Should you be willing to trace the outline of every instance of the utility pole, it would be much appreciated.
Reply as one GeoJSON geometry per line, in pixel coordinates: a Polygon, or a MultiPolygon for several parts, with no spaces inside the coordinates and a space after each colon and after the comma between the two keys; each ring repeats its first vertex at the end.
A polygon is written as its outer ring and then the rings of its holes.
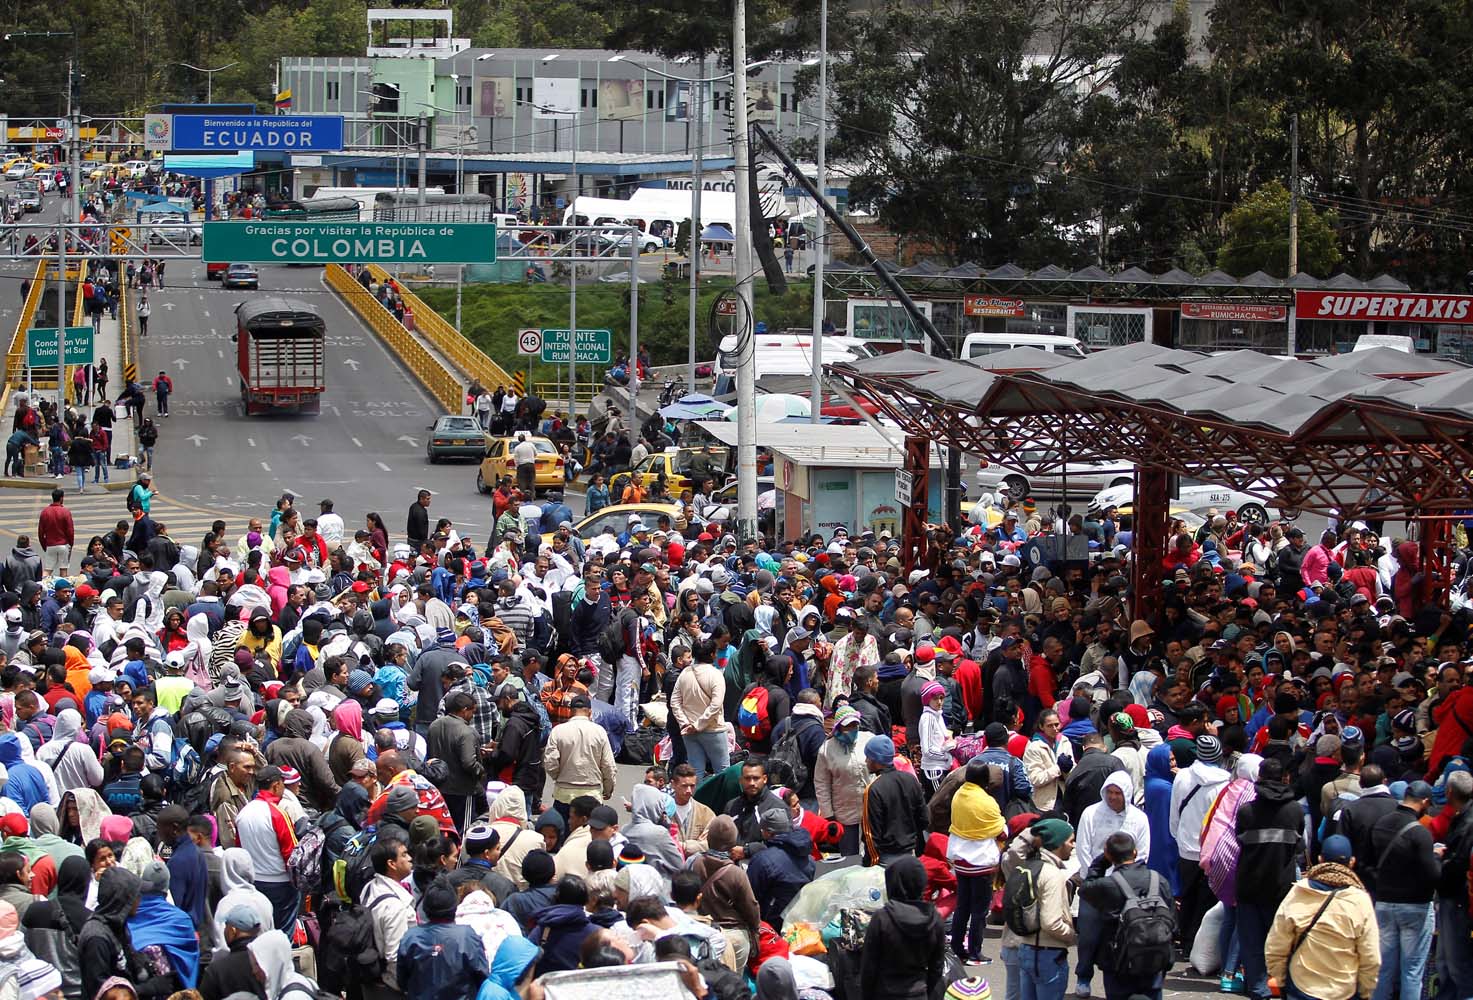
{"type": "MultiPolygon", "coordinates": [[[[577,406],[576,401],[577,376],[576,353],[577,327],[577,282],[578,264],[576,259],[582,251],[582,232],[576,228],[578,224],[577,202],[579,194],[578,157],[578,109],[575,108],[571,117],[572,125],[572,139],[571,160],[573,220],[575,226],[573,240],[574,251],[570,256],[570,290],[568,383],[569,387],[568,414],[572,422],[576,423],[577,406]]],[[[630,357],[630,386],[635,384],[635,357],[630,357]]],[[[631,392],[631,409],[629,418],[633,427],[638,418],[633,405],[634,396],[631,392]]],[[[632,246],[638,242],[632,233],[630,237],[632,246]]]]}
{"type": "Polygon", "coordinates": [[[690,259],[689,323],[687,381],[688,392],[694,392],[696,385],[697,300],[699,287],[699,271],[701,263],[700,243],[703,226],[701,220],[701,207],[703,180],[704,114],[704,100],[706,57],[702,53],[697,78],[692,83],[691,99],[695,106],[695,141],[692,164],[692,206],[688,244],[688,252],[690,259]]]}
{"type": "Polygon", "coordinates": [[[1290,195],[1288,269],[1287,279],[1291,280],[1298,274],[1298,252],[1297,248],[1298,230],[1299,173],[1298,166],[1298,114],[1296,111],[1291,117],[1290,130],[1291,134],[1290,195]]]}
{"type": "Polygon", "coordinates": [[[416,141],[418,155],[417,174],[417,204],[418,208],[417,221],[423,221],[426,202],[426,188],[428,133],[428,127],[427,116],[422,113],[417,118],[416,141]]]}
{"type": "MultiPolygon", "coordinates": [[[[816,206],[812,241],[814,249],[813,296],[813,345],[810,399],[811,421],[815,424],[821,423],[823,394],[822,375],[823,331],[825,312],[824,290],[825,222],[823,211],[816,206]]],[[[827,79],[827,25],[828,7],[827,0],[820,0],[820,26],[818,134],[815,181],[819,192],[826,192],[827,79]]]]}
{"type": "Polygon", "coordinates": [[[734,265],[736,278],[737,311],[736,322],[739,356],[737,375],[738,437],[737,459],[738,493],[736,533],[739,542],[755,539],[757,534],[756,408],[753,285],[753,235],[748,180],[750,169],[750,138],[748,122],[746,69],[747,63],[745,22],[746,0],[734,0],[732,53],[734,130],[733,135],[734,175],[736,194],[734,265]]]}

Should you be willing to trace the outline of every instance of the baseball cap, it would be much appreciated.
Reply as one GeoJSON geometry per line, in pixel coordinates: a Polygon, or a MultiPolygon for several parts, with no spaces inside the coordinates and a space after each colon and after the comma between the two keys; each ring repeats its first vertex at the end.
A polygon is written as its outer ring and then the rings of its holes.
{"type": "Polygon", "coordinates": [[[284,779],[283,772],[277,767],[272,765],[268,765],[257,770],[256,780],[258,787],[266,787],[284,779]]]}
{"type": "Polygon", "coordinates": [[[1427,782],[1423,780],[1417,780],[1409,783],[1404,798],[1406,799],[1429,800],[1433,798],[1434,790],[1432,786],[1427,782]]]}
{"type": "Polygon", "coordinates": [[[1326,838],[1321,846],[1321,855],[1323,860],[1330,862],[1346,862],[1353,856],[1353,849],[1350,841],[1345,835],[1335,834],[1326,838]]]}
{"type": "Polygon", "coordinates": [[[589,825],[594,830],[603,830],[618,825],[619,819],[617,812],[611,807],[606,805],[601,805],[596,807],[590,812],[589,825]]]}
{"type": "Polygon", "coordinates": [[[1411,683],[1415,684],[1416,680],[1414,676],[1408,672],[1403,671],[1395,674],[1392,679],[1392,687],[1400,687],[1406,684],[1411,683]]]}

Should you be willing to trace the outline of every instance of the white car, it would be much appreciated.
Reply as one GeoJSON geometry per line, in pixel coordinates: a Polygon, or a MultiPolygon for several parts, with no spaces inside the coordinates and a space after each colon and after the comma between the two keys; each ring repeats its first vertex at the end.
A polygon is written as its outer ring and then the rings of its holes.
{"type": "Polygon", "coordinates": [[[634,234],[616,231],[604,231],[599,234],[599,239],[604,243],[622,249],[628,249],[632,237],[636,236],[640,240],[641,253],[652,253],[664,247],[662,241],[652,236],[642,233],[634,234]]]}
{"type": "Polygon", "coordinates": [[[24,161],[16,163],[5,172],[5,179],[16,180],[23,179],[30,176],[33,171],[33,164],[29,162],[24,161]]]}
{"type": "MultiPolygon", "coordinates": [[[[1178,496],[1170,501],[1170,505],[1203,514],[1208,508],[1216,508],[1221,514],[1231,510],[1236,512],[1240,520],[1263,524],[1279,520],[1291,520],[1297,516],[1297,511],[1282,511],[1264,498],[1272,495],[1278,486],[1274,480],[1260,480],[1256,485],[1262,485],[1262,495],[1246,493],[1226,486],[1206,483],[1182,477],[1178,496]]],[[[1134,483],[1128,482],[1099,491],[1091,503],[1091,509],[1103,510],[1111,506],[1120,507],[1134,504],[1134,483]]]]}
{"type": "Polygon", "coordinates": [[[57,187],[55,175],[49,172],[41,172],[36,175],[43,192],[47,192],[54,191],[57,187]]]}
{"type": "MultiPolygon", "coordinates": [[[[1015,500],[1035,495],[1062,496],[1066,485],[1069,495],[1089,495],[1115,485],[1133,483],[1134,466],[1126,461],[1097,463],[1069,463],[1044,475],[1033,475],[1007,465],[991,463],[981,464],[975,475],[976,484],[982,492],[994,492],[1004,486],[1015,500]]],[[[1020,453],[1031,463],[1039,452],[1035,450],[1026,450],[1020,453]]]]}

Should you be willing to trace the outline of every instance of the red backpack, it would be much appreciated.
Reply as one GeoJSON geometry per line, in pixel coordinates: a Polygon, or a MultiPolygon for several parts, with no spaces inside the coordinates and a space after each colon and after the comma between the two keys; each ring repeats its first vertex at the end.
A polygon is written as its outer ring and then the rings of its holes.
{"type": "Polygon", "coordinates": [[[767,687],[759,682],[745,693],[740,703],[737,715],[737,726],[749,741],[764,741],[769,737],[773,728],[770,715],[770,695],[767,687]]]}

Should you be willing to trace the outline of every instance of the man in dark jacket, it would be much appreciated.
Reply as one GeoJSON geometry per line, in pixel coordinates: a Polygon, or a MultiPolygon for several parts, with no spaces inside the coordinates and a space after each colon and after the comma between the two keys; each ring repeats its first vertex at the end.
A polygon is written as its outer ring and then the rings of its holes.
{"type": "Polygon", "coordinates": [[[1255,799],[1239,808],[1234,824],[1240,848],[1237,873],[1238,929],[1247,995],[1266,998],[1268,993],[1264,946],[1277,909],[1297,877],[1297,864],[1303,851],[1302,835],[1303,814],[1289,781],[1290,776],[1281,761],[1269,759],[1260,766],[1255,799]]]}
{"type": "Polygon", "coordinates": [[[175,905],[190,916],[198,932],[207,933],[210,925],[208,898],[209,887],[208,868],[205,859],[188,834],[189,812],[181,806],[171,805],[158,812],[157,831],[160,845],[172,846],[172,852],[167,863],[170,875],[170,888],[175,905]]]}
{"type": "Polygon", "coordinates": [[[431,503],[432,491],[425,489],[420,489],[414,504],[409,508],[406,525],[406,535],[408,543],[416,557],[429,536],[428,509],[431,503]]]}
{"type": "MultiPolygon", "coordinates": [[[[1364,877],[1364,869],[1374,861],[1368,841],[1370,830],[1385,816],[1395,810],[1398,804],[1385,783],[1384,773],[1379,765],[1367,764],[1361,769],[1361,788],[1358,799],[1342,805],[1338,812],[1324,817],[1328,835],[1338,833],[1347,836],[1364,877]]],[[[1375,872],[1368,876],[1373,879],[1375,872]]]]}
{"type": "Polygon", "coordinates": [[[794,789],[804,803],[816,803],[813,781],[818,755],[826,738],[824,730],[821,696],[814,689],[806,688],[798,693],[797,700],[789,717],[774,727],[772,734],[773,747],[779,745],[791,728],[794,732],[799,756],[807,771],[807,779],[794,789]]]}
{"type": "Polygon", "coordinates": [[[944,924],[932,905],[922,900],[928,877],[924,866],[915,857],[900,857],[885,872],[886,904],[873,915],[865,934],[861,958],[859,995],[866,998],[881,997],[891,1000],[924,1000],[939,993],[945,968],[946,941],[944,924]]]}
{"type": "Polygon", "coordinates": [[[739,840],[733,851],[733,859],[738,860],[755,855],[763,847],[762,822],[764,817],[773,813],[789,816],[787,807],[768,786],[768,776],[765,762],[761,758],[748,760],[742,764],[740,774],[741,794],[728,802],[722,811],[724,815],[730,816],[736,824],[739,840]]]}
{"type": "Polygon", "coordinates": [[[861,730],[876,735],[891,736],[893,722],[891,714],[887,706],[879,700],[876,693],[879,686],[878,672],[875,666],[866,664],[858,667],[854,673],[854,692],[850,698],[850,706],[861,714],[861,730]]]}
{"type": "MultiPolygon", "coordinates": [[[[97,904],[81,929],[78,941],[78,960],[83,996],[95,997],[103,983],[114,976],[120,976],[131,981],[135,973],[128,960],[133,951],[127,921],[137,908],[141,897],[141,880],[130,871],[119,865],[105,870],[98,883],[97,904]]],[[[173,977],[161,976],[149,981],[160,985],[152,992],[147,992],[147,985],[138,991],[141,997],[160,998],[173,992],[173,977]]]]}
{"type": "Polygon", "coordinates": [[[1421,780],[1410,783],[1400,805],[1375,823],[1368,836],[1369,858],[1357,860],[1356,867],[1374,900],[1376,920],[1380,933],[1383,986],[1394,970],[1400,970],[1399,987],[1402,996],[1420,997],[1423,975],[1434,928],[1433,898],[1441,879],[1442,859],[1436,851],[1430,831],[1419,822],[1432,802],[1433,788],[1421,780]]]}
{"type": "Polygon", "coordinates": [[[1018,727],[1018,713],[1022,710],[1028,687],[1028,678],[1021,659],[1023,651],[1021,640],[1016,636],[1009,636],[1003,640],[999,649],[1001,655],[999,665],[992,677],[992,701],[991,720],[1005,725],[1010,731],[1018,727]]]}
{"type": "Polygon", "coordinates": [[[895,749],[893,741],[888,736],[877,736],[868,741],[864,747],[867,769],[875,777],[864,793],[861,820],[865,864],[887,867],[904,857],[920,857],[925,847],[928,821],[926,801],[919,781],[913,773],[899,771],[894,765],[895,749]]]}
{"type": "Polygon", "coordinates": [[[1103,738],[1097,733],[1090,733],[1082,740],[1082,754],[1065,781],[1062,806],[1071,824],[1077,828],[1085,808],[1101,800],[1104,781],[1113,772],[1120,769],[1120,760],[1105,751],[1103,738]]]}
{"type": "Polygon", "coordinates": [[[443,760],[448,767],[448,776],[441,785],[447,808],[459,831],[464,831],[472,818],[485,808],[484,793],[485,769],[480,760],[475,733],[469,723],[476,710],[476,700],[465,691],[455,691],[446,698],[446,714],[431,724],[427,738],[427,753],[429,758],[443,760]]]}
{"type": "Polygon", "coordinates": [[[1455,815],[1444,838],[1445,847],[1440,881],[1437,888],[1437,925],[1439,929],[1436,964],[1441,987],[1437,996],[1473,997],[1473,954],[1467,946],[1469,935],[1469,865],[1473,842],[1473,774],[1463,771],[1448,774],[1445,783],[1447,800],[1445,811],[1455,815]]]}
{"type": "Polygon", "coordinates": [[[264,928],[260,916],[252,906],[243,904],[234,907],[223,916],[228,953],[223,955],[217,953],[206,968],[200,980],[199,990],[204,1000],[221,1000],[235,993],[248,993],[264,999],[263,985],[257,980],[248,946],[264,928]]]}
{"type": "Polygon", "coordinates": [[[515,784],[524,791],[529,816],[540,812],[540,793],[545,782],[540,741],[540,720],[535,710],[523,699],[521,690],[508,679],[493,692],[498,708],[506,721],[491,757],[490,766],[500,780],[515,784]]]}
{"type": "Polygon", "coordinates": [[[747,869],[747,876],[758,904],[762,919],[775,927],[781,924],[783,912],[801,889],[814,878],[815,866],[811,856],[813,844],[809,833],[803,828],[794,829],[787,811],[765,813],[761,818],[760,828],[765,847],[753,855],[747,869]]]}
{"type": "Polygon", "coordinates": [[[42,574],[41,557],[33,551],[29,535],[21,535],[18,539],[3,567],[3,582],[6,589],[19,592],[24,584],[38,582],[42,574]]]}
{"type": "Polygon", "coordinates": [[[457,894],[448,884],[435,883],[425,891],[421,905],[426,922],[409,929],[401,939],[397,953],[396,974],[400,990],[408,997],[470,997],[490,975],[490,967],[481,938],[472,927],[455,923],[457,894]]]}
{"type": "MultiPolygon", "coordinates": [[[[1134,896],[1143,897],[1150,894],[1165,901],[1167,912],[1174,914],[1175,902],[1168,882],[1137,858],[1135,841],[1128,833],[1118,832],[1107,837],[1103,853],[1094,860],[1087,872],[1080,896],[1104,915],[1105,921],[1101,936],[1102,943],[1096,958],[1104,973],[1105,993],[1107,1000],[1139,995],[1159,998],[1165,970],[1146,977],[1133,976],[1122,969],[1123,956],[1116,954],[1115,944],[1126,897],[1115,876],[1124,880],[1134,896]]],[[[1168,954],[1166,961],[1169,969],[1170,959],[1168,954]]]]}

